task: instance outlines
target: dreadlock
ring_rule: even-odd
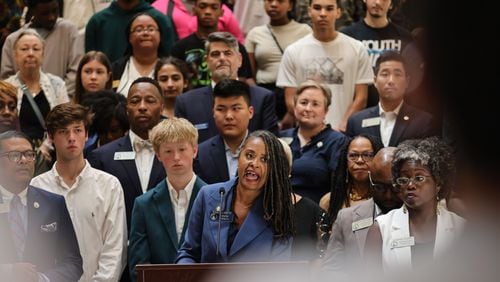
[[[348,158],[347,158],[349,146],[355,139],[362,138],[368,139],[372,146],[375,155],[383,146],[379,138],[368,134],[360,134],[347,140],[341,150],[338,163],[334,173],[332,175],[332,184],[330,192],[330,201],[328,210],[328,214],[330,227],[335,222],[338,212],[342,207],[344,205],[349,206],[350,182],[352,182],[351,177],[348,171]]]
[[[294,228],[293,223],[293,206],[291,198],[292,191],[289,176],[289,165],[288,160],[282,145],[278,139],[271,132],[260,130],[254,132],[249,135],[245,143],[252,138],[261,138],[266,146],[266,154],[268,158],[268,177],[264,187],[263,203],[265,220],[271,223],[274,230],[274,235],[276,239],[282,240],[286,240],[292,236]]]

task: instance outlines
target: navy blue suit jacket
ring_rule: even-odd
[[[0,213],[0,264],[8,264],[21,262],[30,263],[36,266],[37,271],[42,273],[53,282],[78,281],[83,272],[81,255],[71,219],[68,212],[63,196],[57,195],[29,185],[27,196],[28,218],[27,236],[22,260],[18,258],[13,241],[11,236],[10,225],[8,221],[8,213]]]
[[[402,141],[410,139],[418,139],[438,135],[435,123],[432,115],[424,111],[405,103],[403,103],[399,113],[389,142],[389,146],[396,146]],[[345,135],[352,137],[363,133],[375,136],[381,139],[380,130],[380,124],[367,127],[362,127],[362,120],[372,118],[379,117],[379,105],[371,107],[356,113],[349,118]]]
[[[219,133],[215,124],[213,117],[213,98],[211,85],[200,88],[191,90],[182,94],[176,98],[175,109],[175,116],[185,118],[191,122],[198,130],[199,135],[198,144]],[[250,121],[248,128],[249,132],[261,129],[270,131],[277,135],[278,127],[275,106],[275,98],[272,92],[264,88],[256,86],[250,86],[251,104],[254,109],[253,117]]]
[[[281,261],[290,260],[292,237],[287,241],[275,241],[272,227],[264,220],[263,201],[263,192],[251,208],[246,218],[236,236],[230,248],[228,246],[229,229],[232,222],[232,200],[236,186],[237,178],[228,181],[205,186],[201,189],[193,205],[184,242],[178,252],[176,263],[209,263],[220,262]],[[225,191],[222,208],[223,214],[220,226],[220,242],[218,242],[218,217],[213,215],[221,200],[219,190],[222,186]],[[219,246],[219,256],[216,255],[217,246]]]
[[[132,225],[129,240],[128,259],[130,270],[130,274],[132,281],[136,281],[135,265],[140,264],[169,264],[174,262],[177,254],[178,247],[183,243],[189,217],[192,206],[197,195],[202,186],[207,184],[197,176],[189,202],[189,206],[185,217],[185,221],[182,234],[178,242],[176,227],[175,216],[171,202],[166,180],[162,181],[154,188],[143,195],[139,196],[135,201],[132,216]]]
[[[130,160],[114,160],[115,152],[129,152],[133,150],[129,135],[126,135],[122,137],[96,149],[89,155],[88,160],[92,167],[104,171],[113,175],[118,178],[122,186],[124,193],[125,204],[128,230],[130,230],[130,221],[135,198],[143,194],[137,169],[134,159]],[[166,177],[165,171],[160,161],[155,156],[147,189],[149,190],[154,187]]]
[[[198,148],[197,157],[194,162],[194,170],[199,177],[209,184],[224,182],[230,179],[229,175],[224,143],[223,139],[219,134],[201,143]]]

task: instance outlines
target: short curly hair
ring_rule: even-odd
[[[407,140],[399,144],[395,153],[393,161],[392,172],[393,179],[400,177],[400,172],[404,163],[411,160],[416,161],[427,168],[428,168],[435,182],[440,188],[438,195],[439,199],[445,198],[453,185],[453,181],[455,174],[455,160],[450,146],[436,136],[424,139],[419,139]]]

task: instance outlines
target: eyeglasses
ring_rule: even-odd
[[[364,152],[360,153],[354,152],[349,152],[347,155],[348,159],[354,162],[358,161],[360,157],[363,160],[361,161],[367,162],[372,160],[374,156],[374,153],[372,152]]]
[[[418,175],[412,178],[404,177],[400,177],[395,179],[396,184],[400,186],[401,187],[405,187],[410,185],[410,183],[412,183],[416,185],[420,185],[424,182],[425,182],[428,177],[433,177],[431,176],[422,175]]]
[[[35,152],[31,150],[22,152],[16,151],[12,151],[1,154],[2,157],[7,156],[8,159],[13,162],[18,162],[20,161],[22,157],[24,157],[26,161],[30,162],[34,160],[36,156],[36,152]]]
[[[400,191],[399,187],[395,187],[391,182],[391,184],[381,183],[374,183],[372,179],[370,171],[368,171],[368,176],[370,185],[373,190],[379,192],[385,192],[386,190],[390,190],[396,193],[397,193]]]
[[[155,32],[159,30],[158,28],[151,26],[145,27],[139,26],[132,30],[133,33],[140,34],[144,32],[150,33],[150,34]]]

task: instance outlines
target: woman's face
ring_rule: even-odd
[[[16,63],[21,72],[26,71],[38,70],[42,64],[43,58],[43,45],[39,38],[33,35],[25,35],[20,38],[15,46],[15,50],[14,57]]]
[[[272,21],[280,20],[281,19],[288,19],[288,13],[293,9],[292,5],[289,0],[265,0],[264,7],[266,12]]]
[[[294,110],[295,116],[298,122],[300,127],[312,128],[320,126],[324,124],[325,117],[327,112],[326,107],[326,100],[323,94],[322,90],[315,88],[306,88],[298,97],[295,106]]]
[[[99,136],[99,141],[101,146],[119,138],[123,137],[125,134],[118,121],[116,118],[112,118],[111,123],[110,123],[108,132],[106,134]]]
[[[360,182],[368,182],[368,169],[374,155],[374,151],[369,139],[363,137],[359,137],[352,140],[348,148],[347,157],[348,172],[355,181]]]
[[[129,41],[132,46],[134,53],[138,50],[157,50],[160,42],[160,34],[158,26],[154,19],[152,17],[145,15],[141,15],[136,18],[133,22],[131,26],[129,37]]]
[[[409,160],[404,162],[400,170],[399,177],[409,182],[405,185],[399,185],[403,199],[407,207],[414,209],[418,209],[425,205],[430,204],[435,205],[437,201],[437,197],[438,191],[436,183],[431,172],[427,167],[422,165],[418,162],[411,160]]]
[[[257,137],[251,137],[241,151],[238,161],[238,171],[239,181],[238,186],[242,189],[252,191],[261,191],[266,183],[268,176],[268,157],[265,144],[261,138]]]
[[[81,74],[81,79],[83,87],[86,92],[95,92],[100,90],[104,90],[106,88],[106,84],[111,78],[111,72],[107,70],[106,66],[96,60],[91,60],[82,67]]]
[[[174,99],[183,92],[183,91],[187,86],[187,80],[184,79],[183,75],[177,67],[171,64],[164,64],[160,69],[157,75],[157,79],[162,89],[164,98],[170,99]]]

